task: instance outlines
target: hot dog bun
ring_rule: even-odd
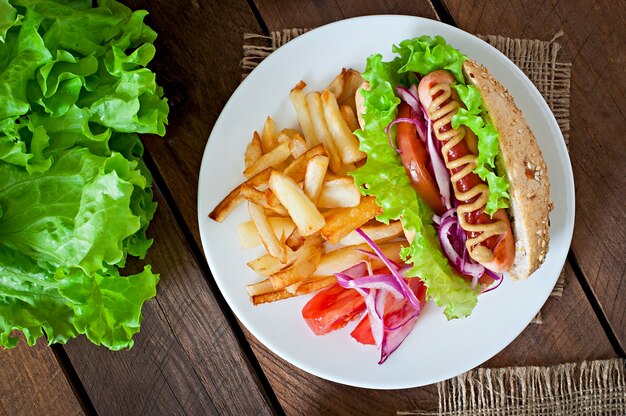
[[[485,67],[467,59],[463,65],[463,72],[467,83],[474,85],[482,95],[485,105],[486,115],[492,122],[499,133],[499,142],[500,158],[496,160],[498,173],[507,176],[511,200],[509,212],[515,238],[515,260],[509,272],[514,279],[526,279],[542,264],[545,259],[549,244],[549,214],[553,206],[550,197],[550,188],[546,164],[535,137],[526,122],[524,116],[509,93]]]

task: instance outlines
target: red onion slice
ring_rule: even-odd
[[[347,276],[341,273],[334,274],[337,278],[339,285],[345,288],[362,289],[383,289],[388,291],[397,299],[403,299],[404,297],[402,290],[393,276],[389,274],[380,274],[362,277],[354,279],[348,279]]]
[[[410,90],[403,86],[397,86],[396,91],[400,98],[408,104],[414,111],[419,113],[421,109],[419,104],[419,100],[416,92],[417,92],[415,87],[415,93],[413,93],[413,85]]]
[[[461,273],[472,277],[472,287],[475,287],[479,279],[485,272],[485,267],[464,256],[467,250],[465,246],[465,232],[460,227],[457,216],[446,216],[447,213],[442,216],[442,221],[438,231],[439,240],[445,255],[457,271]],[[460,246],[463,255],[456,251],[450,238],[458,239],[462,239]],[[459,233],[460,228],[463,233]]]
[[[488,269],[485,269],[485,274],[486,274],[497,282],[497,284],[488,288],[481,292],[482,294],[492,291],[496,289],[502,284],[503,280],[503,275],[501,274],[496,273]]]
[[[395,277],[399,284],[402,289],[404,296],[415,309],[422,308],[418,300],[415,295],[410,289],[407,284],[402,277],[398,272],[398,268],[387,258],[379,247],[359,228],[357,228],[356,231],[366,242],[370,246],[380,259],[391,272],[391,274]]]

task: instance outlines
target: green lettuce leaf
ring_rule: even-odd
[[[3,310],[0,322],[0,334],[27,326],[29,333],[40,335],[43,328],[50,342],[62,342],[77,334],[86,334],[92,342],[116,349],[133,345],[131,336],[139,330],[139,315],[142,303],[154,295],[157,278],[149,269],[133,277],[121,278],[114,266],[124,266],[127,254],[144,255],[152,242],[144,234],[155,208],[148,178],[143,176],[138,161],[128,160],[118,152],[106,157],[93,155],[86,148],[75,147],[59,156],[48,172],[33,174],[12,164],[0,163],[0,206],[4,207],[0,221],[0,248],[11,255],[0,256],[1,283],[0,298],[13,308],[26,307],[29,302],[36,311],[22,312],[18,321],[12,320],[13,315]],[[74,327],[68,330],[65,320],[61,331],[38,301],[44,297],[57,316],[76,315],[70,322]],[[74,310],[62,312],[64,303]],[[3,345],[10,346],[11,342],[4,339]],[[51,335],[59,332],[61,338]],[[28,280],[29,285],[19,286]]]
[[[366,111],[364,115],[365,125],[363,130],[357,130],[356,134],[360,140],[360,148],[368,155],[366,163],[352,174],[362,193],[375,196],[378,205],[383,208],[383,214],[377,218],[384,222],[394,219],[401,219],[405,228],[416,233],[411,246],[403,249],[402,256],[414,265],[408,274],[411,276],[419,276],[425,283],[428,289],[428,295],[434,299],[436,304],[445,308],[445,315],[450,319],[464,317],[470,314],[477,302],[477,292],[462,278],[453,271],[441,250],[432,222],[432,211],[418,196],[412,186],[398,154],[389,146],[385,128],[395,117],[400,100],[395,96],[394,89],[402,77],[397,71],[402,65],[402,60],[398,59],[385,63],[380,55],[374,55],[367,59],[367,67],[362,76],[370,83],[370,90],[363,92]]]
[[[125,266],[128,255],[144,258],[152,243],[145,233],[156,209],[152,188],[152,177],[142,160],[143,146],[136,133],[165,134],[168,106],[162,89],[147,66],[154,56],[156,33],[144,23],[147,11],[134,11],[113,0],[102,0],[94,7],[91,0],[0,0],[0,183],[0,346],[13,347],[18,341],[13,331],[21,331],[31,346],[41,337],[46,337],[49,343],[66,341],[83,333],[94,344],[116,350],[133,346],[132,336],[139,331],[142,305],[155,294],[158,277],[147,265],[141,273],[123,277],[118,269]]]
[[[450,71],[454,76],[458,82],[463,83],[462,65],[466,57],[459,51],[450,45],[448,45],[443,37],[439,36],[432,38],[428,36],[422,36],[417,38],[404,40],[397,46],[393,45],[393,52],[399,55],[400,60],[403,64],[399,69],[400,73],[411,72],[416,72],[424,75],[438,69],[444,69]]]
[[[0,345],[9,348],[17,344],[18,338],[11,335],[14,330],[22,331],[28,345],[34,345],[39,338],[46,336],[49,343],[63,343],[83,333],[96,345],[103,345],[113,350],[133,347],[132,336],[139,331],[141,319],[141,307],[145,301],[155,296],[155,288],[159,277],[147,266],[139,274],[123,277],[115,270],[108,274],[98,273],[91,277],[76,269],[55,269],[45,263],[37,263],[31,258],[19,252],[0,245],[0,264],[4,264],[0,278]]]

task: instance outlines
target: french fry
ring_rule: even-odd
[[[241,195],[241,191],[244,186],[250,186],[258,188],[268,183],[272,169],[270,168],[260,172],[235,188],[219,203],[209,215],[209,217],[217,222],[222,222],[239,204],[245,200]]]
[[[280,132],[276,137],[277,144],[280,144],[286,142],[288,142],[292,139],[286,133],[282,132]]]
[[[359,141],[343,118],[336,99],[335,95],[325,89],[321,96],[325,120],[332,137],[343,163],[354,163],[366,157],[365,153],[359,150]]]
[[[262,149],[264,153],[267,153],[274,149],[278,143],[276,139],[276,129],[275,122],[268,116],[264,125],[262,133],[261,138]]]
[[[285,246],[280,243],[273,230],[268,220],[262,207],[253,203],[249,203],[248,207],[250,216],[255,225],[262,243],[270,255],[280,260],[283,264],[287,263],[287,250]]]
[[[301,81],[290,91],[290,100],[295,110],[308,147],[310,148],[319,144],[312,122],[304,92],[302,90],[306,87],[306,83]]]
[[[269,184],[270,188],[285,208],[303,236],[308,236],[318,231],[324,226],[325,222],[324,218],[319,211],[294,180],[287,176],[276,171],[273,171],[270,177]]]
[[[289,149],[294,159],[298,158],[306,152],[308,148],[306,142],[300,134],[296,133],[292,139],[289,145]]]
[[[299,231],[297,227],[296,226],[286,240],[285,243],[286,246],[293,250],[297,250],[303,245],[305,241],[305,237],[302,236]]]
[[[244,185],[241,189],[241,197],[250,202],[269,210],[273,213],[282,216],[288,216],[288,212],[280,203],[276,198],[273,198],[273,196],[269,190],[265,191],[260,191],[250,186]]]
[[[345,78],[346,70],[344,67],[342,70],[333,80],[326,88],[326,90],[328,90],[332,92],[335,96],[341,96],[344,90]]]
[[[310,198],[313,203],[317,205],[321,194],[323,186],[325,186],[324,180],[327,170],[329,162],[329,158],[327,156],[319,155],[314,157],[308,162],[304,179],[304,193]]]
[[[260,158],[263,154],[260,136],[255,130],[252,141],[247,145],[246,150],[244,155],[244,159],[246,168],[250,166]]]
[[[371,239],[376,242],[386,241],[386,240],[400,236],[403,232],[402,224],[399,220],[394,222],[390,222],[388,225],[380,223],[374,225],[361,227],[361,230]],[[344,246],[354,245],[360,243],[364,240],[356,231],[352,231],[346,236],[340,240],[338,244]]]
[[[360,191],[355,184],[352,178],[344,177],[346,178],[337,178],[323,183],[320,196],[317,204],[319,208],[335,208],[354,207],[359,204],[361,197]],[[306,175],[305,177],[305,187],[306,185]]]
[[[361,198],[361,202],[357,206],[350,208],[343,208],[338,210],[332,215],[326,218],[326,223],[320,230],[323,238],[331,244],[336,244],[344,237],[352,231],[362,225],[383,211],[377,205],[374,197],[369,196]],[[270,187],[271,185],[271,177],[270,179]]]
[[[301,132],[298,131],[298,130],[287,128],[285,128],[280,132],[285,134],[291,139],[295,138],[296,136],[297,135],[301,137]]]
[[[332,171],[335,172],[339,170],[341,166],[341,159],[337,145],[334,141],[332,136],[329,130],[324,117],[324,113],[321,96],[319,92],[313,92],[306,95],[306,100],[316,136],[319,142],[323,144],[329,157],[329,166]]]
[[[341,96],[337,96],[338,102],[343,105],[347,105],[351,108],[356,112],[355,96],[356,92],[359,87],[364,81],[360,73],[356,70],[350,69],[345,73],[344,78],[344,88]]]
[[[323,145],[319,144],[308,150],[299,157],[292,162],[283,172],[286,175],[292,178],[296,182],[302,182],[305,176],[307,165],[310,159],[318,155],[327,155]]]
[[[257,305],[265,303],[272,302],[288,298],[307,294],[329,287],[336,283],[336,278],[332,276],[318,278],[306,280],[287,287],[287,288],[276,291],[259,293],[251,296],[253,304]],[[264,285],[270,284],[268,279],[262,283],[269,282]]]
[[[357,118],[354,111],[350,106],[346,105],[341,105],[340,108],[341,113],[344,120],[352,132],[353,132],[361,128],[360,127]]]
[[[245,169],[243,173],[247,179],[268,168],[277,166],[291,156],[291,153],[289,149],[289,142],[285,142],[277,146],[267,153],[263,154],[260,158],[251,165]]]
[[[256,283],[247,285],[247,289],[249,296],[257,296],[263,294],[269,293],[275,291],[269,279],[266,279]]]
[[[298,259],[293,265],[269,276],[269,279],[274,289],[282,289],[297,282],[301,281],[310,276],[318,267],[322,253],[322,249],[320,248],[313,252],[310,256]]]
[[[249,248],[257,246],[262,243],[260,239],[254,223],[251,221],[247,221],[237,225],[237,231],[242,248]],[[284,236],[289,236],[295,228],[295,225],[290,218],[280,217],[269,217],[268,220],[276,236],[279,240]]]
[[[277,258],[273,257],[269,254],[264,255],[247,263],[248,266],[260,275],[267,276],[274,274],[295,263],[298,259],[310,257],[315,251],[321,249],[323,241],[319,236],[315,235],[306,239],[302,247],[297,250],[287,250],[287,259],[286,263],[281,263]]]
[[[312,276],[315,277],[327,276],[347,269],[362,261],[369,261],[374,270],[385,266],[380,260],[372,259],[366,254],[356,250],[372,251],[370,247],[365,243],[363,244],[355,245],[343,247],[326,253],[321,257],[319,265]],[[405,241],[397,242],[381,244],[379,246],[385,255],[392,260],[396,262],[401,262],[399,254],[401,248],[409,244]]]

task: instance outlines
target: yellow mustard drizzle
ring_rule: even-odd
[[[443,104],[451,97],[451,89],[448,83],[440,83],[430,88],[429,93],[431,97],[438,95],[431,103],[428,108],[428,112],[432,120],[436,120],[433,126],[436,138],[443,143],[442,150],[446,167],[451,171],[458,168],[463,168],[451,176],[451,180],[456,198],[460,201],[468,201],[477,196],[474,202],[460,204],[457,209],[459,221],[462,228],[468,232],[481,233],[476,236],[467,240],[466,245],[470,255],[476,262],[483,263],[491,261],[494,257],[492,250],[478,244],[495,235],[503,234],[507,228],[505,223],[499,220],[489,224],[472,224],[467,221],[465,215],[483,208],[487,203],[489,195],[489,187],[483,183],[477,185],[465,192],[460,192],[457,188],[457,182],[472,172],[476,165],[477,156],[470,153],[452,161],[448,160],[448,152],[464,139],[466,132],[464,127],[441,131],[447,124],[451,123],[452,117],[458,112],[459,104],[456,100],[452,99],[444,106]]]

